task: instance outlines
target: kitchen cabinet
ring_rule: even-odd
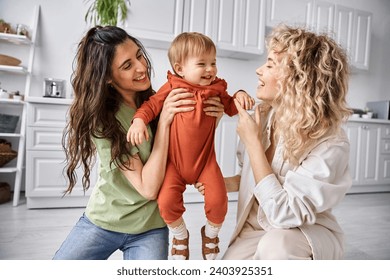
[[[212,38],[217,46],[219,55],[245,59],[246,58],[255,57],[263,54],[264,50],[265,24],[265,0],[219,0],[215,1],[216,6],[213,18],[215,19]]]
[[[97,179],[97,175],[96,168],[93,169],[91,175],[91,187],[88,191],[84,193],[81,182],[83,174],[81,168],[78,171],[78,181],[71,194],[64,196],[63,195],[67,187],[67,182],[64,171],[66,160],[62,145],[63,132],[66,125],[66,117],[69,106],[66,104],[48,103],[33,102],[29,101],[27,109],[28,115],[27,134],[26,180],[26,199],[28,208],[45,208],[68,207],[82,207],[86,206],[92,187]]]
[[[313,4],[311,0],[267,0],[267,21],[266,19],[267,26],[272,27],[282,23],[289,25],[296,26],[309,26],[312,16]]]
[[[12,148],[18,152],[17,158],[4,166],[0,168],[0,172],[1,178],[5,178],[13,183],[13,207],[19,204],[20,193],[22,186],[24,172],[26,127],[26,104],[23,100],[9,99],[0,99],[0,113],[19,116],[19,123],[15,133],[0,133],[0,138],[6,139],[12,144]],[[24,92],[20,93],[26,97],[29,95],[35,49],[35,45],[39,16],[40,6],[36,6],[30,31],[29,36],[4,33],[0,33],[0,44],[5,46],[4,49],[22,53],[28,51],[27,59],[29,63],[23,63],[19,66],[0,65],[0,71],[2,75],[1,79],[2,85],[6,83],[8,79],[20,79],[20,75],[22,77],[20,86],[25,88]]]
[[[313,4],[313,11],[312,16],[311,25],[314,31],[319,34],[322,33],[326,33],[332,35],[333,35],[334,29],[334,20],[335,6],[334,4],[322,1],[314,1]]]
[[[335,38],[336,42],[346,49],[346,51],[350,54],[352,53],[354,48],[353,44],[354,22],[354,8],[345,7],[337,4],[335,12]]]
[[[338,5],[336,5],[335,26],[335,40],[347,50],[351,65],[356,69],[365,70],[369,70],[370,49],[372,13]]]
[[[350,143],[350,170],[353,182],[353,186],[350,190],[351,193],[360,192],[390,191],[390,122],[373,120],[365,121],[357,119],[348,121],[345,127]]]
[[[325,32],[333,34],[334,23],[335,5],[331,3],[323,1],[307,0],[267,0],[267,26],[272,27],[282,23],[293,26],[306,27],[317,33],[323,33]]]
[[[162,2],[158,2],[151,0],[133,0],[128,18],[125,24],[125,28],[129,33],[138,38],[147,46],[161,48],[168,48],[171,42],[176,36],[182,32],[189,31],[200,32],[205,34],[212,38],[217,47],[219,56],[232,57],[246,59],[261,55],[264,50],[265,18],[265,0],[169,0]]]
[[[282,23],[294,26],[305,26],[311,28],[314,32],[321,33],[326,33],[334,37],[334,39],[346,49],[349,56],[351,66],[355,69],[365,70],[369,70],[369,61],[371,37],[371,31],[372,13],[324,1],[308,0],[267,0],[267,26],[272,27]]]
[[[166,0],[162,1],[148,0],[132,0],[127,19],[124,27],[130,34],[143,42],[146,46],[165,47],[169,46],[170,42],[183,30],[184,4],[184,0]]]
[[[388,185],[390,185],[390,125],[381,128],[381,133],[379,149],[379,172],[378,179]]]
[[[214,37],[214,27],[216,20],[215,16],[216,10],[216,5],[215,0],[184,0],[184,14],[182,27],[182,31],[186,31],[199,32],[204,34],[210,37]]]
[[[371,40],[371,33],[372,13],[364,11],[358,10],[354,10],[354,17],[353,42],[352,46],[354,46],[352,53],[351,51],[352,59],[351,63],[356,69],[367,70],[369,69],[370,46]]]

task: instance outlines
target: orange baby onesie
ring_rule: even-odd
[[[170,139],[166,174],[158,198],[158,202],[161,215],[167,224],[172,223],[182,216],[185,210],[183,203],[183,193],[186,188],[186,184],[193,184],[201,181],[205,187],[205,211],[207,219],[214,223],[219,224],[223,222],[227,211],[227,195],[222,174],[216,160],[214,145],[214,138],[216,126],[216,118],[205,115],[203,110],[204,106],[203,101],[213,96],[220,97],[225,113],[232,116],[238,113],[233,101],[234,98],[227,93],[227,83],[222,79],[217,78],[208,86],[201,86],[192,84],[179,77],[168,72],[168,81],[160,88],[158,92],[142,105],[137,111],[134,118],[142,118],[146,125],[160,113],[166,97],[174,88],[184,88],[195,95],[191,98],[196,100],[195,110],[176,114],[170,128]]]

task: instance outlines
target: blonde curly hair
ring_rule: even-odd
[[[346,52],[331,38],[326,35],[318,35],[301,28],[294,28],[282,25],[275,28],[267,39],[267,48],[279,54],[283,54],[279,66],[278,92],[275,98],[275,117],[277,121],[276,130],[277,135],[281,136],[284,142],[284,157],[293,163],[297,164],[304,151],[321,138],[329,133],[333,133],[341,128],[342,122],[346,120],[352,111],[347,107],[346,96],[348,90],[349,74],[349,69]]]

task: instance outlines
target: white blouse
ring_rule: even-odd
[[[319,244],[323,244],[325,234],[328,240],[330,233],[332,242],[339,242],[342,249],[343,239],[343,233],[336,219],[331,212],[333,208],[341,201],[352,184],[348,166],[349,158],[349,141],[344,131],[340,129],[338,133],[326,136],[308,150],[302,157],[299,165],[295,166],[283,160],[282,141],[277,144],[273,160],[271,166],[274,172],[263,179],[256,186],[248,155],[243,144],[239,143],[237,154],[241,172],[241,177],[238,201],[237,225],[232,238],[232,242],[237,236],[243,227],[256,197],[259,204],[257,219],[259,224],[264,230],[268,231],[274,228],[291,228],[298,227],[304,233],[313,249],[313,258],[333,258],[335,252],[326,252],[326,248],[318,248]],[[273,113],[270,112],[263,126],[263,141],[265,150],[270,144],[270,123]],[[342,250],[336,254],[343,254]]]

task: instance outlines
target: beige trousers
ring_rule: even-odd
[[[303,233],[297,228],[292,229],[274,229],[267,232],[263,230],[254,230],[246,231],[243,229],[240,234],[227,249],[222,259],[231,260],[245,259],[266,260],[286,260],[290,259],[301,260],[312,260],[312,249]]]

